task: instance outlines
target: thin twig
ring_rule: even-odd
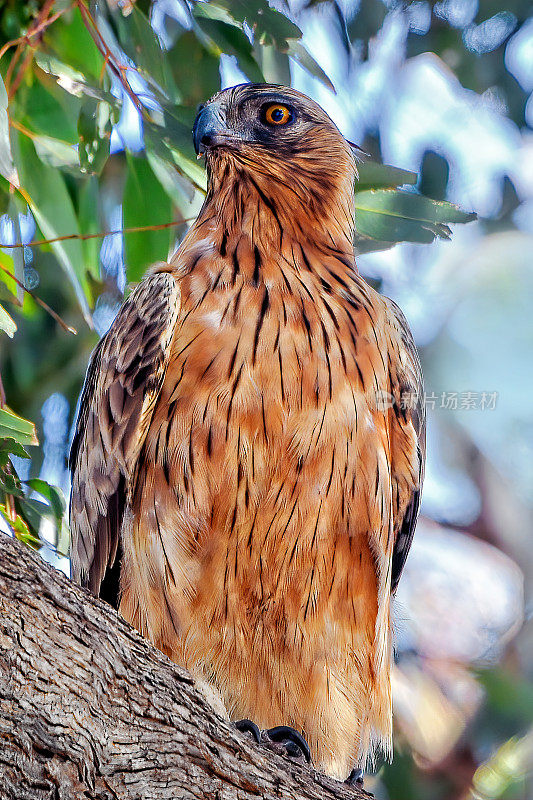
[[[6,87],[9,99],[13,96],[17,90],[23,78],[26,71],[33,59],[33,53],[31,49],[25,56],[12,85],[10,81],[12,71],[12,67],[11,63],[8,70],[9,78]],[[32,30],[37,27],[48,19],[48,16],[53,7],[55,0],[46,0],[41,10],[37,19],[30,28]],[[18,52],[23,48],[22,43],[16,52]]]
[[[43,239],[26,243],[16,243],[12,244],[0,242],[1,249],[41,246],[61,241],[76,240],[84,241],[113,235],[134,233],[161,230],[176,226],[193,220],[197,217],[191,217],[176,221],[155,225],[129,227],[112,231],[101,231],[96,233],[86,234],[73,234],[65,235],[48,239]]]
[[[43,308],[65,331],[73,334],[77,334],[77,330],[66,323],[62,319],[49,305],[30,290],[20,281],[6,268],[0,264],[0,269],[4,272],[20,287],[33,298],[35,302]]]
[[[97,48],[104,57],[109,65],[109,67],[117,77],[136,109],[143,119],[147,118],[146,112],[144,107],[130,85],[124,74],[128,69],[128,67],[120,64],[116,64],[111,51],[102,36],[98,28],[97,24],[89,10],[85,6],[82,0],[76,0],[76,3],[82,17],[85,26],[93,39]]]
[[[23,44],[31,45],[30,40],[48,27],[60,17],[68,11],[72,9],[74,3],[58,11],[50,17],[44,20],[35,27],[19,38],[9,41],[0,49],[0,60],[1,60],[9,48]]]

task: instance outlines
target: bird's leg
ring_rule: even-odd
[[[354,787],[363,788],[364,782],[364,774],[362,769],[358,768],[353,768],[345,783],[349,785]]]
[[[311,755],[309,747],[305,739],[298,731],[291,727],[287,726],[278,726],[264,731],[260,731],[257,725],[249,719],[242,719],[235,723],[236,728],[241,732],[251,734],[256,742],[264,745],[278,754],[284,755],[292,759],[299,760],[303,759],[309,763],[311,762]]]

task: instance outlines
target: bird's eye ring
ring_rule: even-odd
[[[263,116],[264,120],[268,125],[281,126],[293,121],[294,117],[294,114],[292,110],[283,104],[271,104],[264,109]]]

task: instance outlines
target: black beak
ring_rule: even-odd
[[[203,154],[210,147],[222,144],[231,136],[231,131],[227,128],[223,113],[221,109],[215,101],[201,109],[196,117],[193,128],[193,140],[195,151],[198,156]]]

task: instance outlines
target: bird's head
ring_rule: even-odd
[[[243,84],[221,91],[200,107],[193,128],[194,145],[198,156],[205,156],[211,194],[224,192],[225,185],[237,180],[246,183],[254,182],[267,199],[275,198],[277,207],[288,214],[309,212],[316,223],[326,209],[330,212],[342,206],[342,216],[353,219],[353,187],[355,176],[355,163],[351,147],[328,115],[317,103],[294,89],[271,84]]]

